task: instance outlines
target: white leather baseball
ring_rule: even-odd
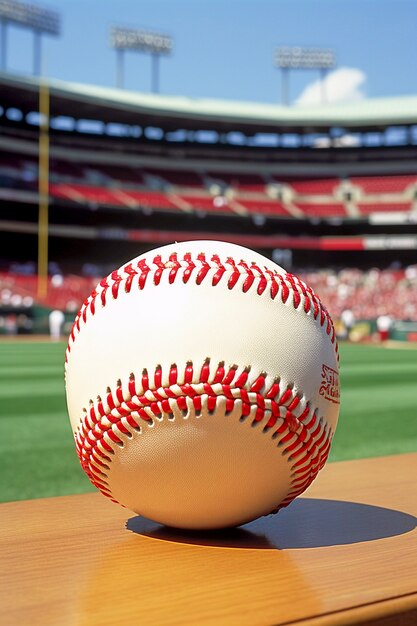
[[[100,282],[78,313],[69,340],[66,359],[66,389],[69,414],[82,466],[92,481],[104,494],[132,510],[158,522],[176,527],[208,529],[239,525],[286,506],[309,485],[325,462],[338,419],[339,392],[337,344],[331,319],[318,298],[304,283],[261,255],[243,247],[216,241],[196,241],[163,246],[136,258]]]

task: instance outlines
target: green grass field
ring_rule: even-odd
[[[38,343],[2,342],[0,346],[0,466],[1,473],[0,501],[5,501],[84,492],[94,490],[79,466],[75,451],[66,409],[63,374],[65,344],[61,343]],[[342,406],[340,419],[331,454],[331,461],[417,451],[417,351],[405,348],[387,349],[365,345],[342,345],[340,350],[342,367],[341,377],[342,391]]]

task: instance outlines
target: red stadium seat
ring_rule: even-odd
[[[50,194],[55,197],[82,203],[92,203],[96,205],[106,205],[136,208],[143,208],[148,207],[158,209],[172,209],[179,210],[180,206],[169,199],[167,195],[159,192],[149,191],[139,191],[128,189],[110,189],[103,187],[97,187],[75,184],[50,184]]]
[[[335,202],[327,203],[311,203],[294,201],[294,205],[302,211],[306,216],[311,217],[348,217],[344,204]]]
[[[157,209],[168,209],[181,210],[181,206],[174,201],[171,196],[168,195],[161,192],[151,191],[139,191],[127,189],[123,189],[123,196],[126,196],[126,202],[128,197],[129,198],[136,202],[138,207]]]
[[[51,184],[49,188],[50,194],[55,197],[78,202],[81,203],[91,203],[97,205],[110,205],[117,206],[123,204],[111,191],[104,187],[95,187],[84,185],[59,183],[57,184]]]
[[[195,195],[182,193],[177,196],[183,201],[190,206],[193,210],[217,213],[233,213],[233,210],[229,207],[227,199],[220,196],[215,197],[207,195]]]
[[[292,214],[286,209],[284,205],[277,201],[265,199],[265,200],[240,198],[237,198],[238,203],[246,209],[250,214],[258,214],[268,216],[292,217]]]
[[[333,179],[314,179],[278,181],[280,182],[284,182],[293,189],[296,194],[303,195],[326,195],[330,196],[333,195],[334,191],[340,184],[340,179],[335,178]]]
[[[406,212],[410,211],[412,206],[411,202],[385,203],[380,202],[378,203],[358,203],[358,207],[362,215],[368,215],[373,213],[390,212]]]
[[[394,176],[384,175],[386,176],[362,177],[351,177],[350,180],[352,184],[360,187],[365,194],[401,193],[409,186],[413,184],[417,185],[417,175],[398,175]]]

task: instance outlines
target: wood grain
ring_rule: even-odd
[[[92,494],[0,504],[0,621],[3,626],[25,625],[36,626],[179,625],[245,625],[300,624],[307,626],[342,626],[350,624],[389,626],[417,624],[417,453],[382,458],[329,464],[304,496],[276,516],[263,518],[233,531],[210,533],[186,533],[166,528],[132,514],[98,494]]]

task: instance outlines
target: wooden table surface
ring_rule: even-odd
[[[367,623],[389,626],[417,625],[417,453],[383,458],[328,464],[306,494],[277,515],[263,518],[233,531],[210,533],[188,533],[171,530],[134,515],[98,494],[91,494],[0,504],[0,623],[4,626],[87,626],[169,624],[230,626],[294,624],[321,626]]]

